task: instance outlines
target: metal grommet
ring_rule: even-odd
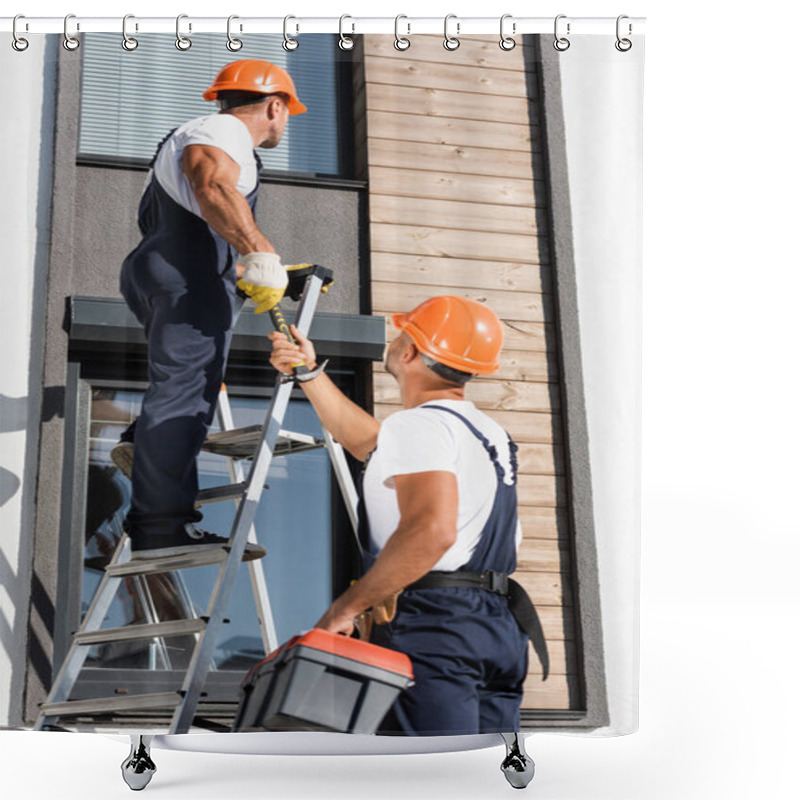
[[[341,50],[345,51],[349,51],[353,49],[355,43],[352,38],[344,35],[343,30],[343,23],[345,19],[352,19],[351,15],[345,14],[340,17],[339,24],[339,40],[338,45]],[[355,26],[353,23],[351,33],[355,31]]]
[[[399,36],[399,23],[401,19],[407,19],[407,16],[402,14],[395,17],[395,37],[394,46],[397,51],[406,51],[411,45],[410,39]],[[407,32],[410,36],[410,23],[407,23]]]
[[[66,14],[64,21],[64,32],[63,47],[69,51],[74,51],[78,49],[80,45],[80,41],[76,38],[70,35],[68,29],[69,20],[77,16],[74,14]],[[77,25],[75,30],[79,30],[79,25]]]
[[[512,18],[512,14],[504,14],[500,20],[500,37],[499,46],[502,50],[507,51],[513,50],[516,45],[515,40],[510,36],[506,36],[504,32],[504,24],[506,19]],[[516,24],[512,22],[512,34],[516,33]]]
[[[287,15],[284,19],[283,32],[284,41],[283,42],[283,48],[287,51],[295,51],[299,46],[299,42],[297,39],[293,38],[288,35],[288,21],[296,19],[297,18],[291,15]],[[299,31],[299,26],[296,25],[296,31]]]
[[[621,20],[630,18],[626,15],[621,15],[617,18],[616,25],[616,37],[615,48],[621,52],[628,52],[632,47],[632,41],[628,38],[623,38],[620,33],[621,27]],[[628,23],[628,35],[631,35],[632,31],[632,27],[631,23]]]
[[[553,44],[554,48],[560,52],[563,52],[569,49],[571,42],[564,36],[560,36],[558,31],[559,25],[559,20],[568,18],[565,14],[560,14],[555,17],[554,26],[554,40]],[[570,34],[571,25],[567,21],[566,30],[566,35]]]
[[[186,37],[181,34],[180,25],[182,19],[188,18],[188,14],[179,14],[176,19],[176,38],[175,45],[178,50],[182,51],[186,51],[192,47],[192,40]],[[190,22],[189,27],[189,33],[192,30]]]
[[[457,18],[457,15],[453,14],[449,14],[445,17],[444,24],[444,36],[443,45],[445,49],[451,52],[457,50],[460,46],[460,40],[456,37],[452,37],[449,35],[448,28],[449,20]],[[460,33],[460,23],[456,22],[456,34]]]
[[[138,48],[139,43],[137,39],[127,35],[127,21],[135,16],[131,14],[128,14],[123,17],[122,28],[122,34],[123,38],[121,44],[122,48],[127,51],[132,51]],[[136,26],[136,30],[138,30],[138,23]]]
[[[28,40],[18,35],[17,30],[17,23],[19,19],[25,19],[25,15],[18,14],[13,18],[12,33],[13,38],[12,41],[12,46],[17,52],[21,52],[27,49],[29,45]],[[27,22],[26,24],[26,31],[27,29]]]
[[[237,52],[242,49],[244,43],[240,39],[233,37],[231,31],[231,24],[233,19],[239,19],[238,15],[232,15],[228,17],[227,24],[227,39],[226,46],[229,51],[233,52]],[[240,30],[241,32],[241,25]]]

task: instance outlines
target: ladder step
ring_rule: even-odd
[[[208,547],[203,550],[189,554],[149,559],[139,559],[108,565],[105,570],[110,577],[124,577],[134,575],[154,574],[221,563],[228,556],[228,550],[222,547]],[[245,552],[242,561],[249,561],[262,557],[261,553],[254,555]]]
[[[185,619],[156,623],[131,625],[123,627],[81,632],[75,633],[74,642],[78,645],[88,646],[110,642],[129,641],[200,633],[206,628],[206,622],[201,619]]]
[[[240,499],[243,495],[247,485],[244,481],[240,483],[218,486],[200,490],[197,495],[196,506],[217,502]]]
[[[178,706],[181,701],[181,696],[178,691],[155,694],[125,695],[108,698],[97,698],[85,700],[77,700],[43,704],[41,708],[43,713],[47,716],[57,716],[141,710],[150,709],[172,709]]]
[[[203,450],[230,458],[245,459],[253,457],[262,437],[262,426],[256,425],[237,429],[210,434],[203,445]],[[275,456],[287,455],[298,452],[317,449],[324,447],[324,440],[310,435],[280,429],[277,443],[274,452]]]

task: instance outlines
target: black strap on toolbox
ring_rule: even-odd
[[[544,681],[549,676],[549,656],[544,632],[536,609],[524,588],[504,573],[492,571],[487,571],[482,573],[459,571],[457,572],[429,572],[417,581],[407,586],[404,591],[421,589],[451,587],[472,587],[486,590],[507,597],[510,610],[520,628],[528,635],[542,668]]]

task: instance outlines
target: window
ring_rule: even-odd
[[[266,171],[324,176],[350,177],[343,140],[350,128],[349,122],[340,120],[339,109],[345,107],[342,76],[345,63],[332,35],[312,34],[301,37],[301,45],[291,54],[282,49],[282,36],[266,35],[247,37],[243,48],[238,54],[229,53],[219,35],[203,34],[192,36],[192,48],[178,52],[172,35],[156,34],[139,37],[139,47],[131,52],[121,49],[119,35],[98,33],[86,38],[82,47],[83,66],[78,154],[81,160],[147,165],[167,132],[192,118],[217,112],[217,105],[201,99],[220,67],[238,58],[261,58],[288,69],[308,112],[293,117],[278,148],[258,151]]]
[[[263,563],[278,639],[282,643],[301,630],[310,629],[332,601],[331,476],[326,450],[318,449],[274,458],[255,521],[259,539],[269,554]],[[130,502],[130,481],[110,462],[110,451],[129,422],[138,415],[143,392],[93,387],[91,391],[82,594],[82,615],[86,611],[122,533],[122,522]],[[117,593],[103,627],[114,627],[204,615],[220,567],[214,566],[126,579]],[[113,642],[92,648],[86,666],[104,669],[185,670],[195,642],[192,636],[177,636],[160,640]],[[213,659],[218,670],[243,670],[265,655],[256,616],[251,583],[242,567],[229,610],[230,621],[219,641]],[[230,398],[235,423],[238,428],[263,424],[267,406],[266,398],[239,396]],[[201,489],[230,483],[227,458],[203,452],[197,461]],[[319,420],[306,401],[291,401],[284,423],[286,429],[321,437]],[[230,501],[204,505],[202,527],[225,536],[231,531],[236,506]]]

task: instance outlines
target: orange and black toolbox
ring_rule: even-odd
[[[241,685],[238,713],[233,730],[242,732],[311,730],[369,734],[374,732],[399,693],[413,681],[411,660],[405,654],[320,629],[294,637],[252,668]]]

